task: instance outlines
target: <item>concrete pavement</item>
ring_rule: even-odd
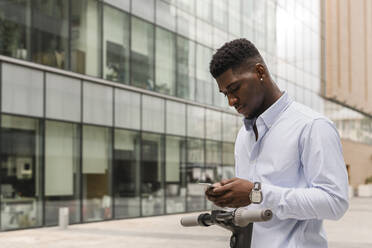
[[[0,248],[83,248],[87,247],[92,248],[150,248],[175,248],[204,247],[224,248],[229,247],[230,233],[216,226],[208,227],[202,227],[184,228],[180,226],[179,221],[181,216],[194,214],[185,214],[181,215],[173,215],[100,222],[88,224],[70,225],[67,230],[62,230],[57,227],[26,230],[7,232],[0,233]],[[330,248],[372,248],[372,198],[352,198],[350,208],[343,218],[338,221],[326,221],[325,225],[328,235]]]

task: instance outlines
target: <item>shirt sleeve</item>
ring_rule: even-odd
[[[310,219],[331,219],[336,220],[342,217],[348,208],[348,178],[345,163],[343,159],[341,143],[340,138],[336,129],[330,121],[326,119],[316,119],[307,125],[303,131],[300,140],[299,145],[301,165],[301,169],[307,182],[308,188],[285,188],[273,185],[266,184],[262,184],[262,190],[264,198],[262,203],[265,208],[270,208],[279,219],[285,219],[292,218],[301,220]]]

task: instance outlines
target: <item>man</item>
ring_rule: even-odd
[[[217,81],[220,91],[227,97],[229,104],[245,117],[244,124],[238,134],[235,145],[236,178],[225,180],[215,184],[215,188],[206,190],[207,198],[222,207],[245,207],[249,209],[268,208],[275,214],[271,221],[253,224],[252,247],[279,248],[306,247],[319,248],[327,247],[327,239],[322,224],[324,219],[336,220],[342,217],[348,207],[348,180],[339,137],[337,132],[331,121],[307,107],[293,101],[286,92],[281,92],[272,79],[265,63],[255,46],[247,39],[237,39],[223,45],[213,56],[210,66],[210,72]]]

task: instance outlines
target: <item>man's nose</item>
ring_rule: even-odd
[[[229,106],[233,107],[234,106],[237,104],[238,100],[238,98],[232,94],[231,93],[228,97]]]

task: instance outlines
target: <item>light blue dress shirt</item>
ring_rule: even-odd
[[[274,212],[273,220],[254,224],[252,242],[252,248],[290,248],[294,247],[305,248],[319,248],[328,247],[326,234],[323,228],[323,219],[329,219],[336,220],[342,217],[348,207],[348,177],[342,153],[342,149],[338,133],[332,122],[325,117],[305,106],[295,102],[285,93],[267,110],[254,120],[244,119],[244,123],[237,136],[235,147],[236,176],[254,182],[258,181],[262,183],[263,200],[262,204],[250,204],[247,209],[268,208]],[[258,140],[256,141],[252,125],[255,120],[258,133]]]

